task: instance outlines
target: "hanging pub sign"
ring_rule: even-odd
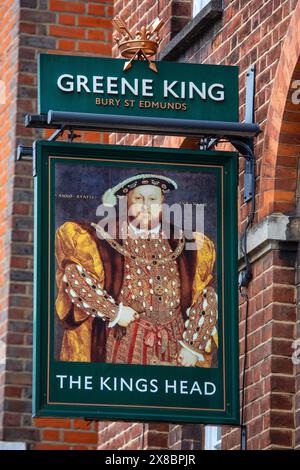
[[[80,417],[104,419],[239,424],[237,272],[237,218],[236,205],[237,157],[235,153],[113,146],[37,141],[35,147],[36,168],[35,187],[35,339],[34,416]],[[59,104],[61,98],[74,106],[86,106],[88,94],[69,93],[51,88],[55,105]],[[75,74],[75,69],[67,66],[68,62],[56,62],[57,77],[64,73]],[[81,67],[81,75],[88,75],[92,69]],[[43,111],[50,106],[45,99]]]
[[[45,114],[51,110],[69,112],[168,118],[214,121],[239,122],[238,97],[238,67],[180,63],[174,62],[151,62],[157,70],[157,74],[153,72],[146,61],[135,61],[134,66],[124,72],[127,62],[122,59],[58,55],[50,54],[40,54],[39,59],[39,113]]]

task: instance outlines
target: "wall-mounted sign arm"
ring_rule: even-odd
[[[33,154],[33,148],[27,146],[19,145],[17,146],[16,157],[16,161],[27,160],[32,160]],[[63,134],[65,130],[63,126],[62,127],[55,130],[55,131],[48,139],[49,142],[54,142],[59,136],[63,135]],[[74,141],[72,140],[78,137],[78,135],[73,133],[75,132],[71,129],[70,128],[69,141]],[[27,118],[28,114],[26,117]]]
[[[246,77],[246,90],[245,111],[245,122],[249,123],[253,123],[254,121],[254,109],[255,87],[255,71],[256,73],[255,65],[253,65],[247,70]]]
[[[246,138],[242,139],[238,138],[230,138],[228,139],[231,143],[239,152],[245,159],[245,166],[244,189],[244,202],[249,202],[255,194],[255,159],[253,147],[253,138]]]
[[[32,147],[22,146],[24,145],[19,145],[17,146],[16,157],[16,161],[27,160],[31,160],[32,158]]]
[[[50,110],[48,113],[48,125],[53,126],[69,128],[101,131],[126,132],[160,135],[167,135],[190,136],[199,137],[204,135],[215,136],[225,136],[254,137],[260,133],[260,128],[258,124],[233,122],[193,120],[149,117],[121,115],[116,116],[104,114],[82,113],[55,111]]]
[[[118,115],[120,116],[110,115],[67,112],[53,111],[48,111],[48,124],[55,124],[102,131],[132,132],[137,133],[146,133],[160,135],[171,135],[192,136],[211,135],[254,136],[260,132],[260,127],[256,124],[249,124],[234,122],[208,121],[177,119],[145,117],[138,116]]]
[[[245,159],[245,167],[244,190],[244,201],[247,202],[251,200],[252,204],[251,211],[248,217],[246,225],[240,240],[241,251],[244,257],[245,267],[240,273],[239,280],[239,287],[247,287],[252,278],[252,270],[250,262],[248,258],[247,249],[247,232],[253,221],[255,213],[255,157],[253,149],[252,139],[228,139],[231,143]]]
[[[47,114],[26,114],[24,120],[24,124],[26,128],[56,128],[59,126],[54,126],[52,127],[48,125],[47,118]]]
[[[247,287],[252,278],[252,272],[251,265],[248,258],[247,251],[247,232],[253,220],[255,212],[255,160],[253,138],[228,137],[228,138],[224,137],[223,139],[219,138],[211,139],[212,140],[206,139],[207,144],[205,148],[201,148],[203,145],[203,139],[200,140],[200,149],[207,150],[213,150],[221,141],[229,142],[238,150],[239,154],[245,158],[244,189],[244,202],[252,201],[251,211],[247,221],[246,227],[240,239],[241,250],[243,254],[245,263],[245,268],[240,272],[239,279],[239,287]]]
[[[62,126],[55,131],[48,139],[49,142],[53,142],[57,140],[58,137],[62,136],[65,130],[65,126],[62,125]]]
[[[229,137],[223,136],[223,138],[203,139],[202,137],[200,140],[200,150],[213,150],[219,143],[223,141],[230,142],[238,151],[245,159],[244,189],[244,202],[249,202],[252,198],[254,194],[255,186],[255,166],[254,145],[252,137],[246,138],[248,137],[242,138],[237,136],[235,137]]]

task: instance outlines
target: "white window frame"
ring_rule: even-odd
[[[209,0],[193,0],[193,18],[211,1]]]
[[[221,427],[219,426],[205,426],[205,450],[221,450]]]

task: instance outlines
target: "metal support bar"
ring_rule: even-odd
[[[255,158],[254,151],[253,138],[241,138],[237,136],[233,137],[227,137],[226,140],[232,144],[245,159],[245,166],[244,189],[244,202],[249,202],[255,195]],[[213,149],[220,141],[225,139],[211,139],[207,147],[207,151]]]
[[[165,135],[197,136],[204,135],[215,136],[220,135],[255,136],[259,134],[261,128],[256,124],[250,124],[234,122],[206,121],[179,119],[139,117],[124,115],[111,115],[49,111],[48,116],[48,124],[58,124],[66,126],[71,126],[75,128],[83,126],[87,128],[96,129],[100,131],[128,132],[148,134]]]
[[[254,107],[255,85],[255,65],[253,65],[247,70],[246,77],[246,91],[245,112],[245,122],[248,123],[253,123],[254,121]]]
[[[38,114],[36,115],[26,114],[24,120],[24,124],[26,128],[50,128],[52,127],[48,125],[47,119],[47,115],[45,114]],[[52,128],[56,128],[59,126],[55,126]]]
[[[22,145],[18,145],[16,153],[16,159],[17,161],[26,160],[31,160],[33,156],[33,151],[32,147],[27,147]],[[59,128],[61,129],[58,129],[50,136],[48,140],[49,142],[54,141],[61,135],[63,134],[64,130],[64,128]],[[75,138],[79,137],[76,133],[75,135],[72,129],[71,131],[71,136],[69,137],[71,141]]]
[[[239,152],[245,159],[245,167],[244,190],[244,201],[249,202],[255,195],[255,160],[253,146],[253,139],[251,138],[246,139],[234,138],[227,138],[232,144]]]
[[[241,428],[241,437],[240,450],[247,450],[247,427],[244,425],[242,425]]]
[[[244,202],[249,202],[252,198],[254,194],[253,186],[254,184],[254,175],[255,167],[254,158],[250,160],[249,159],[245,161],[245,165],[244,184]]]
[[[256,73],[255,64],[247,70],[246,77],[246,90],[245,113],[245,123],[254,123],[254,110],[255,88],[255,71]],[[254,159],[246,159],[245,164],[244,187],[244,201],[246,202],[250,201],[254,194],[253,190],[254,180],[255,164]],[[253,139],[249,140],[248,144],[251,148],[253,153],[254,144]]]
[[[225,136],[254,137],[260,133],[260,129],[258,124],[251,124],[235,122],[209,121],[203,121],[182,119],[156,118],[122,115],[113,115],[81,113],[54,111],[49,111],[48,115],[47,126],[45,123],[45,115],[27,115],[25,119],[25,127],[58,128],[64,127],[66,129],[72,128],[79,130],[88,130],[101,131],[138,133],[160,135],[171,135],[199,137],[204,135],[212,137],[221,136]]]
[[[26,115],[25,120],[25,126],[32,128],[51,128],[56,130],[48,140],[55,141],[66,130],[70,130],[69,139],[71,141],[78,136],[74,133],[74,129],[81,130],[120,132],[151,134],[158,135],[175,135],[187,137],[197,137],[202,139],[202,146],[209,149],[215,146],[218,140],[225,139],[231,142],[235,147],[246,159],[245,166],[245,194],[244,199],[246,203],[254,196],[255,182],[255,166],[253,148],[253,138],[261,132],[259,125],[252,122],[245,123],[233,122],[188,120],[186,119],[154,118],[123,115],[110,115],[87,113],[81,113],[54,111],[49,111],[47,117],[45,114],[37,115]],[[251,89],[247,94],[247,112],[250,119],[251,112],[253,115],[253,99],[251,107],[250,91],[254,89],[253,86],[254,80],[252,71],[248,72],[253,79],[251,83]]]
[[[16,161],[27,160],[31,160],[32,158],[32,147],[27,147],[22,145],[18,145],[16,153]]]
[[[36,145],[36,141],[34,141],[32,147],[32,173],[33,177],[36,177],[37,173],[37,160]]]
[[[245,194],[244,197],[245,202],[251,199],[252,203],[251,211],[248,217],[246,226],[240,240],[241,251],[243,254],[245,262],[245,267],[239,276],[239,287],[247,287],[252,278],[252,270],[251,265],[248,258],[247,251],[247,232],[253,221],[255,212],[255,159],[253,147],[251,138],[247,139],[243,139],[235,138],[234,139],[228,138],[227,140],[232,144],[245,159],[245,167],[249,169],[249,173],[248,175],[250,184],[249,191],[249,199],[247,200]],[[245,183],[247,181],[245,177]]]
[[[65,129],[65,128],[66,127],[62,126],[54,132],[48,139],[49,142],[53,142],[57,140],[56,139],[60,136],[64,134],[63,133]]]
[[[69,129],[68,140],[68,142],[72,142],[76,139],[81,137],[81,135],[80,134],[76,134],[74,131],[74,129]]]

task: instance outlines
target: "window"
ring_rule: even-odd
[[[221,450],[221,427],[219,426],[205,426],[205,450]]]
[[[205,6],[211,1],[209,0],[193,0],[193,17],[195,17],[204,7]]]
[[[219,30],[222,28],[222,21],[220,21],[224,11],[223,0],[193,0],[192,7],[193,5],[192,19],[183,27],[160,53],[159,56],[159,60],[176,60],[189,49],[190,45],[200,41],[202,45],[201,37],[206,30],[215,27]]]

